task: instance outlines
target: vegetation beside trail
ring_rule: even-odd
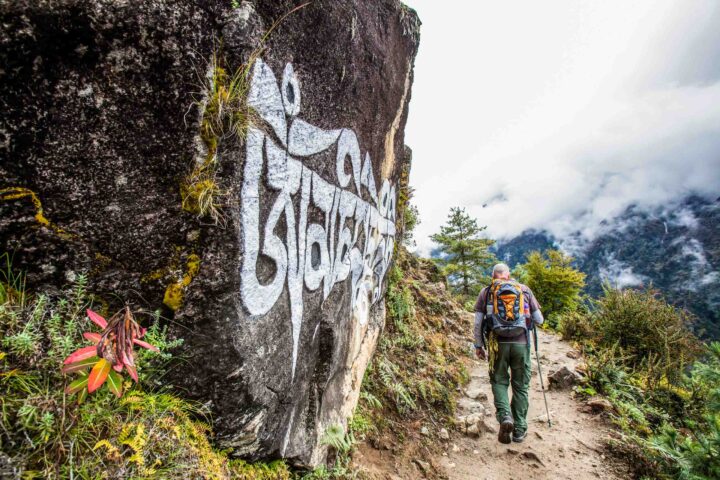
[[[458,389],[470,379],[463,359],[468,359],[470,323],[462,320],[468,316],[446,288],[444,278],[431,260],[417,258],[402,247],[398,249],[395,265],[388,276],[388,291],[386,297],[387,317],[385,330],[381,336],[375,355],[364,379],[359,404],[351,423],[351,429],[356,440],[363,440],[377,448],[416,452],[417,458],[428,461],[439,447],[437,439],[441,428],[451,429]],[[434,465],[428,464],[424,473],[432,477],[438,473]]]
[[[575,342],[586,358],[586,382],[575,389],[580,398],[602,395],[610,401],[612,408],[607,414],[619,432],[609,445],[612,451],[626,460],[635,471],[636,479],[681,479],[694,480],[720,478],[720,342],[704,345],[690,332],[695,319],[686,311],[668,304],[659,292],[651,290],[616,289],[606,286],[603,294],[597,301],[581,296],[583,275],[572,267],[571,259],[558,252],[550,251],[544,254],[530,253],[527,263],[518,267],[516,273],[534,290],[542,306],[549,305],[553,308],[546,328],[558,330],[564,339]]]
[[[720,478],[720,345],[718,341],[704,346],[690,331],[691,320],[688,313],[670,305],[656,292],[649,290],[618,290],[606,288],[604,296],[592,302],[587,312],[574,312],[561,317],[559,327],[564,339],[577,341],[588,361],[588,385],[577,389],[582,396],[601,394],[609,399],[613,407],[609,415],[621,434],[609,445],[617,453],[630,460],[638,478],[669,479],[705,479]]]
[[[434,262],[411,256],[403,246],[398,248],[397,261],[388,275],[387,320],[374,357],[363,381],[361,398],[348,430],[330,427],[321,440],[335,453],[335,463],[309,472],[293,472],[283,461],[253,464],[234,459],[212,446],[212,419],[201,405],[180,398],[167,389],[162,379],[177,341],[169,341],[158,314],[133,310],[140,325],[149,328],[143,339],[161,350],[135,349],[139,383],[126,379],[119,399],[107,383],[91,394],[70,396],[64,391],[75,377],[60,373],[64,358],[79,348],[89,345],[82,332],[97,330],[84,313],[90,306],[108,317],[110,313],[88,293],[87,278],[81,275],[65,290],[51,294],[25,292],[23,276],[13,272],[8,263],[0,277],[0,473],[27,478],[190,478],[258,480],[318,480],[367,478],[351,460],[358,442],[404,449],[410,446],[416,452],[437,453],[437,437],[442,428],[450,429],[458,388],[469,379],[463,358],[467,359],[468,325],[460,320],[465,313],[446,288],[444,279]],[[439,474],[433,464],[427,475]]]
[[[139,383],[125,382],[122,399],[111,392],[108,384],[88,396],[69,396],[65,391],[72,378],[61,373],[62,360],[74,350],[88,345],[81,332],[93,329],[84,312],[91,303],[85,276],[79,275],[68,289],[56,294],[32,294],[25,291],[23,276],[12,272],[6,254],[0,258],[5,266],[0,279],[0,477],[38,479],[152,478],[181,479],[189,478],[263,480],[285,480],[291,478],[291,472],[284,463],[254,464],[229,459],[226,453],[212,448],[209,415],[202,406],[179,398],[163,388],[162,378],[170,355],[169,350],[179,342],[170,341],[156,314],[137,316],[149,327],[144,339],[160,349],[158,353],[142,349],[135,350]]]

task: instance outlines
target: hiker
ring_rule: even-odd
[[[531,364],[530,331],[535,324],[542,324],[544,320],[540,307],[531,290],[510,277],[510,269],[506,264],[500,263],[493,267],[492,283],[481,291],[478,297],[475,308],[474,344],[477,357],[483,360],[489,360],[489,375],[493,393],[497,419],[500,424],[498,440],[502,443],[522,442],[527,434],[527,415],[529,403],[528,393],[531,376]],[[512,402],[508,397],[508,385],[512,385]]]

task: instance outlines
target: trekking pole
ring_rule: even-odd
[[[542,374],[539,354],[538,351],[538,337],[535,324],[533,324],[534,343],[535,347],[537,364],[539,377],[545,405],[549,428],[552,427],[547,399],[546,394],[544,387],[543,375]]]

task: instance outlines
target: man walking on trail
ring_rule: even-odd
[[[476,354],[481,360],[489,359],[489,375],[493,393],[497,419],[500,424],[498,440],[503,443],[521,442],[525,439],[527,432],[527,414],[529,403],[528,393],[531,371],[530,331],[535,324],[542,324],[544,320],[540,307],[531,290],[526,286],[511,279],[509,267],[501,262],[493,267],[493,282],[481,291],[475,306],[475,316],[474,337]],[[508,388],[512,385],[512,401],[509,401]]]

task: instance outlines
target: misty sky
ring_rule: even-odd
[[[428,236],[440,229],[451,206],[465,206],[495,239],[511,236],[530,228],[546,228],[560,237],[578,229],[591,238],[603,219],[612,218],[633,203],[650,206],[667,205],[691,192],[711,197],[720,196],[720,0],[601,0],[494,1],[488,0],[405,0],[420,16],[423,26],[405,140],[414,152],[411,177],[422,222],[416,233],[419,250],[427,254],[431,245]]]

